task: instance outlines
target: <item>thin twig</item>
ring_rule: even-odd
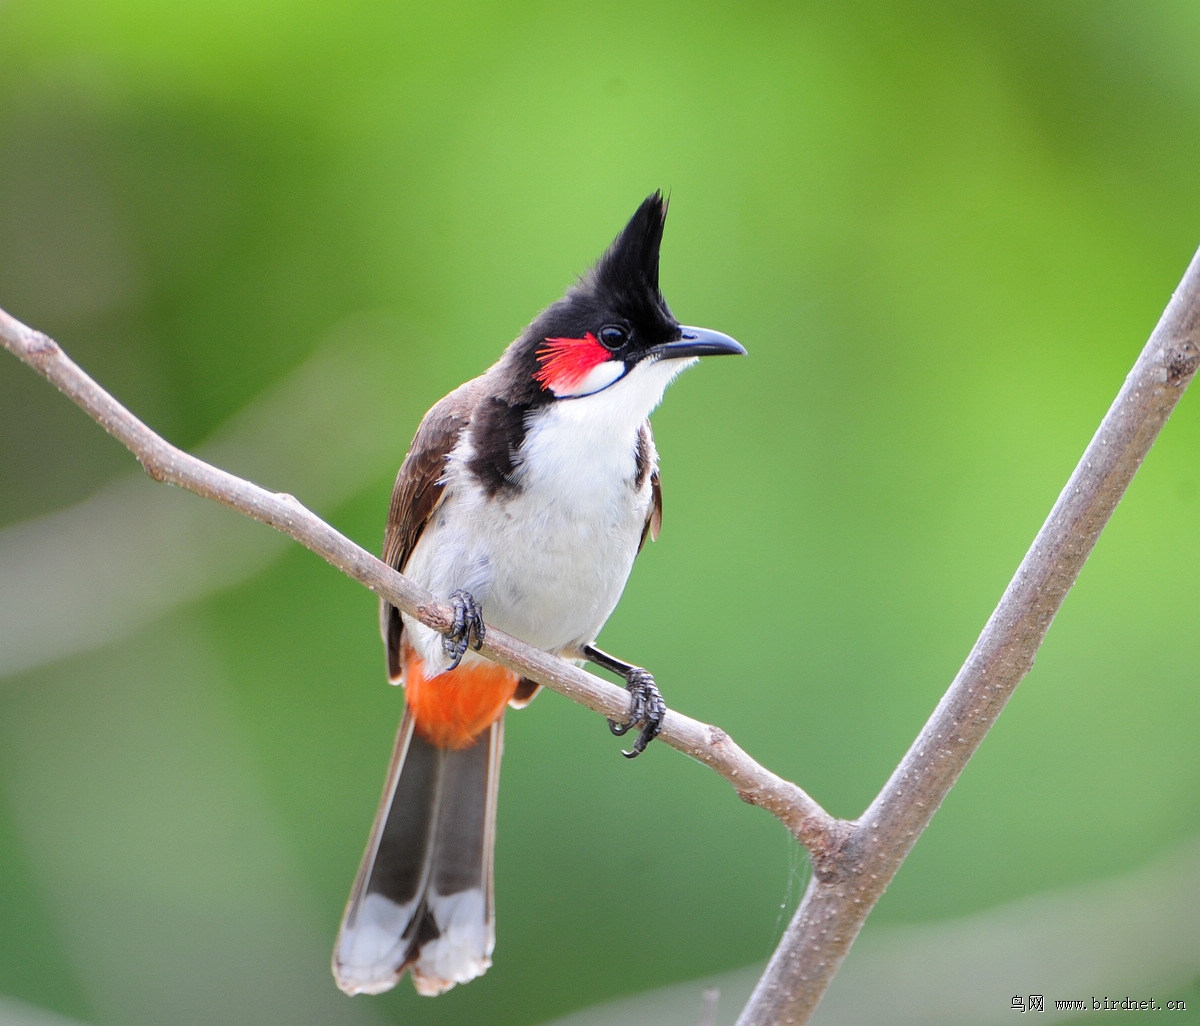
[[[453,621],[453,611],[431,594],[336,531],[289,494],[273,492],[214,467],[173,446],[145,425],[75,364],[55,341],[0,310],[0,343],[58,388],[136,456],[149,476],[158,481],[173,484],[224,505],[283,532],[388,601],[438,631],[448,632]],[[712,768],[732,784],[743,800],[771,811],[810,850],[816,863],[823,866],[842,835],[837,822],[800,788],[769,771],[753,760],[720,729],[668,710],[659,739]],[[628,718],[631,700],[625,690],[488,626],[483,654],[611,719]]]
[[[1121,496],[1200,363],[1200,255],[1198,251],[1150,339],[961,671],[896,771],[861,819],[853,823],[834,819],[800,789],[755,763],[722,731],[671,711],[660,738],[722,774],[747,802],[765,807],[787,825],[813,856],[814,875],[803,900],[739,1021],[739,1026],[807,1023],[868,915],[1028,669],[1052,621]],[[135,453],[151,477],[184,487],[279,529],[426,624],[444,633],[451,623],[448,607],[335,531],[289,495],[271,493],[183,453],[149,430],[74,365],[53,341],[0,311],[0,342],[42,374]],[[614,686],[490,628],[483,653],[609,718],[628,716],[628,695]]]
[[[846,838],[827,875],[815,877],[738,1022],[738,1026],[807,1022],[870,912],[1028,670],[1056,614],[1122,495],[1200,364],[1200,254],[1198,250],[1155,329],[959,673],[897,769]]]

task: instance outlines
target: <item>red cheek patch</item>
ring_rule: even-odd
[[[595,367],[611,359],[611,354],[596,338],[592,333],[588,332],[583,338],[548,338],[536,354],[541,366],[534,376],[544,389],[548,388],[558,392],[569,392],[579,385]]]

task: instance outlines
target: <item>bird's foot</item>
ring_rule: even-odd
[[[477,651],[481,648],[485,637],[485,626],[480,607],[471,594],[464,590],[457,590],[449,598],[454,610],[454,622],[452,630],[442,638],[444,651],[451,657],[451,663],[447,670],[453,670],[458,666],[469,645]],[[472,634],[475,639],[471,645]]]
[[[629,721],[625,725],[609,719],[609,728],[614,735],[621,736],[640,723],[642,728],[630,751],[621,752],[628,758],[633,758],[640,754],[661,730],[666,711],[666,707],[652,675],[645,669],[634,667],[626,673],[626,690],[631,694],[631,712]]]

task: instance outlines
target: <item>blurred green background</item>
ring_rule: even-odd
[[[169,439],[296,496],[368,548],[378,547],[392,478],[423,410],[482,368],[604,248],[648,191],[671,191],[661,284],[678,318],[735,335],[751,357],[701,366],[674,384],[655,420],[666,494],[663,538],[644,553],[601,643],[654,669],[670,704],[725,728],[756,757],[844,817],[857,816],[882,784],[961,663],[1200,242],[1200,6],[1181,2],[508,4],[290,0],[9,0],[0,3],[0,306],[57,338],[86,369]],[[139,477],[133,459],[25,368],[6,356],[0,360],[0,998],[92,1023],[536,1023],[600,1001],[765,960],[803,884],[803,864],[782,829],[705,770],[660,745],[629,765],[597,717],[550,693],[508,721],[496,872],[498,948],[487,976],[432,1002],[404,983],[382,999],[343,999],[328,976],[328,954],[377,799],[402,696],[385,685],[373,598],[311,555],[228,513]],[[879,906],[871,926],[940,922],[1133,871],[1199,834],[1200,410],[1185,397],[1059,615],[1035,668]],[[983,1011],[1055,981],[1018,978],[978,998]],[[1200,997],[1193,973],[1154,995]]]

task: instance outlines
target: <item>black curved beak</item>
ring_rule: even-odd
[[[681,336],[678,340],[653,347],[648,354],[661,359],[678,359],[717,355],[746,355],[746,348],[729,336],[717,331],[698,327],[681,326]]]

